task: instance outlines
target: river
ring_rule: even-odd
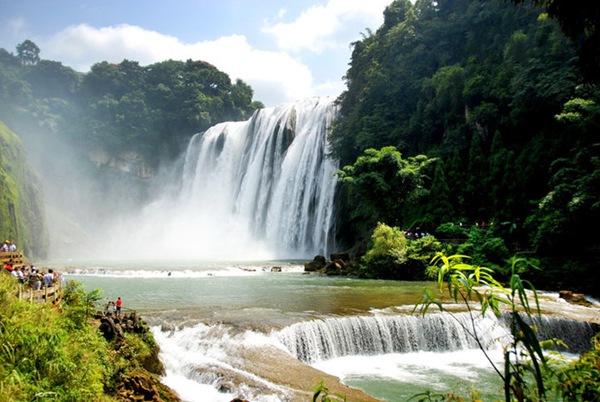
[[[432,283],[370,280],[305,274],[300,261],[224,262],[173,261],[134,262],[61,261],[52,265],[64,272],[65,280],[75,280],[84,284],[87,290],[103,289],[103,302],[121,297],[125,308],[134,309],[149,323],[161,349],[160,357],[168,371],[162,381],[171,387],[186,401],[228,402],[237,397],[253,401],[307,401],[321,380],[332,391],[346,395],[349,401],[368,401],[373,400],[404,401],[416,394],[430,390],[435,392],[456,391],[466,396],[469,389],[477,389],[485,400],[502,399],[501,385],[483,354],[456,324],[457,320],[469,320],[463,312],[453,318],[445,314],[429,314],[425,318],[412,315],[412,309],[425,288]],[[501,320],[487,316],[477,323],[492,359],[500,364],[507,331]],[[546,294],[544,304],[548,311],[561,312],[590,321],[600,317],[597,307],[587,308],[568,305],[554,294]],[[594,333],[588,324],[565,322],[553,318],[552,324],[576,343]]]

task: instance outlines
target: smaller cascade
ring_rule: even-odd
[[[541,317],[541,322],[536,317],[534,325],[538,330],[538,337],[539,341],[556,339],[561,341],[567,347],[558,346],[557,349],[561,351],[580,354],[588,350],[593,346],[591,340],[596,333],[600,332],[600,325],[590,323],[583,321],[545,315]],[[508,316],[504,316],[503,319],[508,321]]]
[[[439,352],[457,350],[473,349],[478,347],[477,341],[464,329],[472,327],[471,319],[468,313],[451,314],[442,313],[428,315],[424,317],[412,316],[366,316],[334,318],[297,323],[283,329],[276,334],[279,340],[292,355],[305,362],[310,363],[351,355],[379,355],[391,353],[404,353],[420,351],[430,351]],[[508,339],[508,331],[492,314],[485,317],[477,316],[475,322],[481,343],[487,348],[499,346]]]

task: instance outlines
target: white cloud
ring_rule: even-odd
[[[328,49],[345,47],[358,38],[359,34],[367,28],[372,28],[380,26],[383,20],[383,10],[392,0],[331,0],[325,5],[318,5],[312,6],[305,11],[294,21],[287,23],[280,22],[266,27],[262,30],[273,35],[280,49],[296,52],[306,50],[317,53],[321,53]]]
[[[228,74],[232,80],[240,78],[253,87],[255,94],[255,99],[263,101],[266,105],[273,105],[285,101],[299,99],[312,96],[311,89],[313,85],[312,73],[308,67],[286,53],[259,50],[252,47],[242,35],[225,36],[213,41],[205,41],[187,44],[174,37],[130,25],[123,25],[99,28],[83,24],[69,27],[52,36],[49,40],[40,43],[45,52],[45,58],[58,60],[80,71],[88,71],[92,64],[101,61],[107,61],[117,63],[125,59],[138,61],[142,66],[169,59],[180,60],[190,59],[207,61]]]
[[[383,10],[392,0],[329,0],[325,5],[309,7],[292,22],[267,25],[262,31],[271,34],[280,50],[264,50],[249,42],[245,35],[226,35],[214,40],[185,43],[173,36],[127,24],[97,28],[86,24],[72,25],[47,38],[33,38],[43,51],[42,58],[57,60],[80,71],[88,71],[92,64],[102,61],[118,63],[125,59],[138,61],[142,66],[169,59],[180,60],[202,60],[212,64],[229,75],[232,80],[240,78],[254,88],[254,98],[263,102],[268,106],[313,96],[338,95],[345,88],[341,79],[350,58],[350,42],[360,39],[360,35],[366,28],[379,28],[383,19]],[[276,13],[277,22],[289,17],[289,10],[279,9]],[[22,29],[26,21],[16,21],[13,29]]]

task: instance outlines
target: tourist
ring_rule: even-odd
[[[15,267],[17,268],[13,270],[12,274],[22,283],[26,282],[25,281],[25,278],[22,270],[21,267]]]
[[[4,267],[7,271],[12,272],[14,269],[13,265],[13,261],[12,258],[9,262],[4,265]]]
[[[19,279],[19,269],[18,267],[16,268],[11,271],[11,275],[13,276],[17,279]]]
[[[54,277],[53,270],[51,269],[49,269],[47,273],[43,275],[44,285],[47,287],[53,286],[52,285],[54,281]]]
[[[108,301],[108,302],[105,309],[105,315],[107,316],[112,314],[114,310],[115,307],[114,302],[110,301]]]
[[[1,245],[0,246],[0,252],[8,252],[9,250],[9,246],[8,248],[9,241],[7,240]]]
[[[38,271],[33,268],[32,267],[32,272],[29,279],[29,283],[30,283],[34,291],[40,290],[41,289],[41,285],[43,281],[43,277]]]
[[[115,303],[116,309],[116,315],[119,316],[120,314],[121,309],[122,305],[122,301],[120,297],[119,296]]]

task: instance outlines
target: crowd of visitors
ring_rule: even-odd
[[[51,287],[60,280],[59,275],[51,269],[43,271],[33,265],[21,264],[17,264],[13,259],[9,259],[2,268],[2,271],[8,272],[23,284],[30,286],[34,290],[39,290],[45,287]],[[0,258],[3,253],[10,253],[18,250],[17,249],[16,245],[8,240],[6,240],[0,247]]]

